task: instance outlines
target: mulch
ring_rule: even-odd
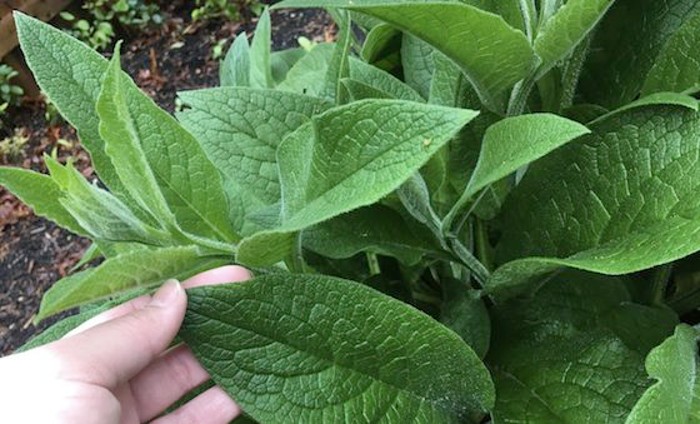
[[[0,356],[11,353],[39,331],[71,312],[52,318],[34,327],[33,322],[43,294],[57,280],[69,274],[89,245],[89,240],[74,235],[39,217],[0,186]],[[189,19],[193,2],[181,0],[172,2],[161,1],[161,9],[165,12],[166,20],[162,27],[127,38],[122,48],[122,66],[135,80],[138,85],[166,110],[174,111],[177,91],[218,86],[219,60],[212,57],[212,47],[222,39],[230,41],[243,30],[250,35],[255,26],[255,18],[246,17],[242,22],[231,22],[220,19],[194,23]],[[18,166],[46,173],[43,154],[54,154],[62,161],[73,160],[78,170],[89,179],[95,178],[88,154],[81,148],[74,129],[47,113],[44,103],[35,99],[27,99],[21,107],[11,110],[6,122],[12,123],[12,128],[0,129],[0,140],[18,131],[17,135],[27,139],[19,153],[0,155],[0,165]],[[295,10],[291,11],[272,11],[273,48],[277,50],[297,46],[297,37],[304,36],[314,41],[324,41],[332,37],[335,28],[329,15],[317,10]]]

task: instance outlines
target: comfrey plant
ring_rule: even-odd
[[[95,242],[86,259],[103,255],[101,265],[62,279],[44,296],[39,319],[81,305],[82,313],[62,322],[31,343],[50,341],[100,310],[160,284],[166,277],[185,278],[202,270],[234,261],[252,267],[258,277],[246,283],[191,289],[188,313],[180,335],[219,384],[258,422],[576,423],[581,422],[682,423],[699,421],[696,333],[688,314],[700,306],[700,267],[688,256],[700,250],[700,112],[693,96],[700,81],[700,2],[684,0],[542,0],[538,1],[286,0],[275,7],[326,7],[341,29],[336,43],[271,53],[269,14],[263,13],[252,43],[238,36],[222,64],[221,87],[180,93],[184,109],[175,120],[144,95],[120,69],[118,49],[110,62],[63,33],[23,15],[16,15],[22,48],[43,90],[78,131],[105,188],[88,182],[70,166],[46,157],[51,176],[13,168],[0,169],[0,181],[45,217]]]

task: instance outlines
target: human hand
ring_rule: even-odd
[[[173,280],[166,283],[152,296],[143,296],[109,310],[89,320],[60,340],[23,353],[0,359],[0,418],[6,423],[87,424],[122,424],[143,423],[154,419],[186,393],[208,380],[209,376],[185,344],[167,349],[177,333],[185,314],[187,300],[184,288],[212,284],[247,280],[251,276],[246,269],[236,266],[226,266],[202,273],[180,284]],[[240,413],[239,408],[223,390],[216,386],[207,390],[170,414],[155,419],[154,424],[196,423],[227,424]]]

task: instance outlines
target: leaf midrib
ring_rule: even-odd
[[[221,322],[231,327],[251,333],[262,337],[274,343],[289,347],[299,352],[330,364],[332,366],[348,370],[354,373],[362,375],[372,381],[380,382],[400,393],[406,393],[408,397],[420,402],[424,402],[430,405],[435,409],[448,416],[454,415],[450,411],[446,411],[440,404],[428,398],[407,389],[358,369],[342,364],[338,364],[333,360],[303,348],[297,346],[291,343],[287,343],[277,340],[273,336],[255,329],[247,328],[243,325],[235,324],[223,320],[219,317],[213,316],[203,311],[191,309],[190,311],[203,317],[212,322]],[[295,316],[285,312],[285,315],[305,323],[309,323]],[[257,302],[266,303],[259,299],[252,299]],[[267,303],[277,309],[277,304]],[[221,301],[221,299],[216,300]]]
[[[148,155],[145,154],[145,150],[143,146],[143,137],[139,126],[134,118],[133,111],[127,107],[128,117],[130,130],[137,137],[137,141],[144,154],[145,158],[150,170],[157,180],[156,183],[160,186],[159,182],[161,182],[193,212],[202,219],[202,221],[224,240],[229,241],[233,240],[224,233],[206,217],[189,201],[182,196],[179,191],[174,188],[172,182],[163,176],[156,167],[152,166]],[[140,96],[144,94],[131,84],[127,84],[127,87],[123,87],[125,90],[135,92],[134,90],[138,91],[136,94]],[[150,97],[143,100],[150,103],[149,106],[154,106],[160,110]],[[193,141],[193,137],[183,129],[183,133]],[[190,143],[190,147],[197,147],[196,142]],[[170,210],[171,208],[166,199],[166,207]],[[204,151],[200,149],[202,155],[206,158]],[[175,119],[168,115],[167,119]],[[218,170],[214,170],[218,175]],[[219,183],[221,181],[219,176]]]

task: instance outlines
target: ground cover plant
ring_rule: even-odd
[[[67,11],[61,12],[60,17],[70,24],[69,33],[75,37],[87,43],[96,49],[103,50],[112,44],[116,35],[115,24],[119,24],[123,30],[142,30],[151,25],[160,25],[163,21],[158,5],[142,0],[90,0],[83,3],[81,8],[85,13],[86,17],[79,17]]]
[[[180,93],[182,108],[176,119],[155,106],[120,69],[118,47],[110,61],[63,33],[24,15],[16,15],[22,48],[39,83],[88,148],[102,184],[89,183],[68,164],[46,157],[51,176],[15,168],[0,168],[0,181],[39,213],[94,242],[86,258],[105,257],[100,266],[63,278],[45,295],[38,319],[78,306],[83,312],[54,326],[27,346],[49,342],[99,311],[159,285],[167,277],[185,278],[207,268],[234,261],[253,268],[257,276],[250,282],[191,290],[187,317],[180,334],[213,377],[258,422],[571,422],[682,423],[699,421],[695,311],[700,304],[698,269],[694,254],[700,250],[700,116],[695,95],[700,77],[697,43],[700,6],[696,1],[522,1],[288,0],[275,7],[328,7],[340,26],[337,42],[271,53],[269,14],[263,13],[252,41],[239,35],[221,65],[221,87]]]

